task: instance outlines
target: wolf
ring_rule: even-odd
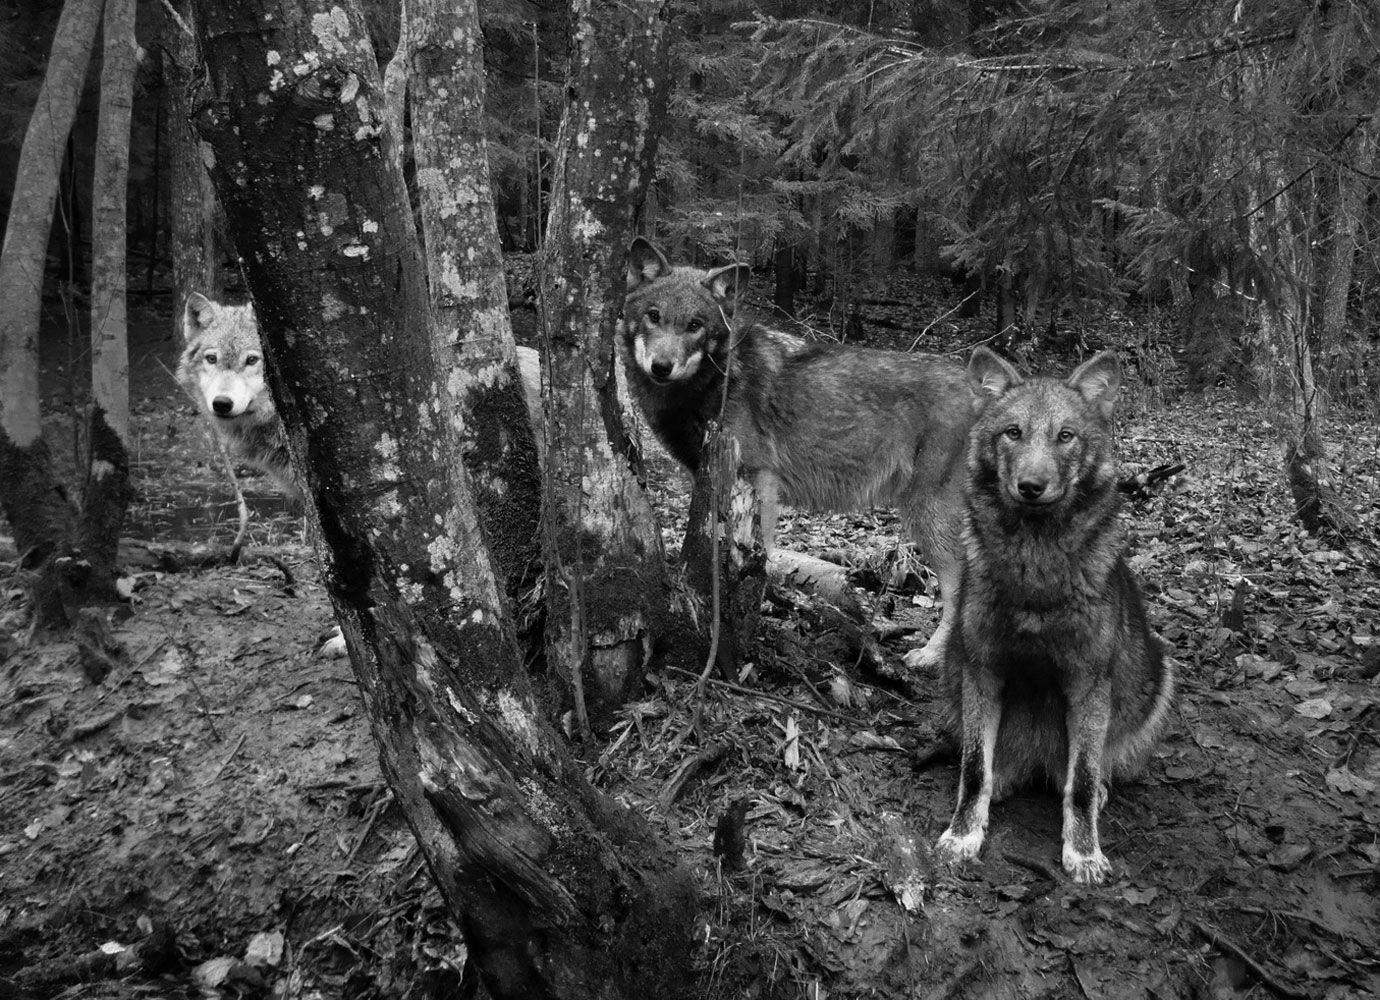
[[[990,802],[1026,780],[1044,776],[1063,789],[1062,865],[1078,883],[1101,883],[1112,869],[1099,844],[1097,822],[1109,780],[1135,773],[1142,765],[1166,717],[1175,687],[1173,668],[1150,631],[1140,589],[1125,560],[1113,458],[1113,411],[1122,376],[1115,355],[1102,351],[1065,378],[1025,377],[991,350],[977,348],[967,369],[976,416],[968,445],[963,560],[956,622],[945,652],[943,678],[950,724],[960,748],[959,783],[952,821],[937,842],[940,853],[956,861],[976,857],[984,840]]]
[[[654,434],[674,458],[691,470],[697,468],[706,424],[723,409],[725,426],[739,444],[743,467],[760,495],[763,542],[771,556],[779,501],[817,510],[853,510],[875,505],[895,506],[938,580],[944,606],[940,624],[924,648],[910,651],[905,660],[910,667],[936,666],[953,620],[959,572],[963,457],[972,416],[964,367],[936,356],[808,342],[769,328],[740,305],[751,276],[747,265],[733,264],[709,270],[673,265],[648,239],[637,237],[628,248],[626,296],[618,333],[630,392]]]
[[[268,474],[289,497],[300,497],[300,490],[292,472],[284,431],[265,379],[264,356],[253,305],[224,305],[194,291],[188,296],[183,315],[184,348],[175,376],[231,456]]]
[[[183,318],[184,349],[175,376],[233,458],[268,473],[288,497],[299,498],[301,491],[291,467],[284,430],[265,379],[264,358],[257,321],[252,305],[228,305],[215,302],[197,291],[188,295]],[[518,346],[516,358],[530,418],[541,444],[540,362],[535,350]]]

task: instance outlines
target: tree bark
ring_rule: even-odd
[[[659,530],[633,466],[635,458],[616,395],[613,334],[623,294],[625,248],[631,240],[635,206],[645,192],[669,95],[666,0],[572,0],[572,48],[567,83],[568,100],[558,137],[551,212],[539,265],[539,321],[545,337],[546,383],[552,387],[547,424],[546,562],[548,606],[548,664],[571,692],[582,730],[624,701],[641,680],[666,603],[665,568]]]
[[[0,259],[0,498],[29,576],[36,626],[65,626],[64,592],[81,581],[63,577],[75,564],[70,557],[76,514],[52,471],[49,454],[42,438],[39,387],[38,338],[46,254],[64,152],[80,95],[101,10],[100,0],[71,0],[63,6],[43,83],[27,127]]]
[[[1251,217],[1250,230],[1257,254],[1270,265],[1275,277],[1258,313],[1260,330],[1259,375],[1267,396],[1277,409],[1283,471],[1295,505],[1295,515],[1306,530],[1313,534],[1346,531],[1341,507],[1337,502],[1325,445],[1322,393],[1315,374],[1315,343],[1318,315],[1311,307],[1311,290],[1319,274],[1313,245],[1318,205],[1307,201],[1307,193],[1298,197],[1286,187],[1283,172],[1268,158],[1261,163],[1259,208]]]
[[[216,235],[216,200],[201,143],[192,125],[187,95],[201,60],[189,21],[192,13],[187,0],[179,0],[172,12],[164,9],[165,66],[170,168],[171,251],[174,289],[173,318],[176,339],[181,342],[186,296],[195,291],[220,302],[224,291],[224,277]]]
[[[664,854],[639,819],[595,793],[536,705],[479,525],[466,468],[454,459],[462,431],[432,339],[424,271],[377,66],[357,0],[196,0],[197,23],[209,72],[197,123],[214,151],[214,174],[260,319],[272,387],[306,493],[336,614],[343,627],[384,770],[494,998],[605,998],[685,995],[692,896],[688,879]]]
[[[134,0],[106,0],[103,22],[104,41],[93,199],[93,254],[91,306],[92,382],[93,404],[90,411],[87,476],[83,492],[79,549],[90,565],[90,597],[104,602],[115,602],[114,572],[122,526],[132,496],[127,445],[129,433],[129,374],[126,299],[127,198],[131,115],[136,53]]]
[[[486,81],[477,0],[405,0],[400,50],[407,59],[414,154],[438,357],[448,369],[449,386],[455,401],[461,451],[470,475],[486,540],[507,593],[514,596],[539,552],[541,484],[535,440],[517,364],[484,130]]]
[[[1357,250],[1356,233],[1365,213],[1367,192],[1376,157],[1380,129],[1373,120],[1358,125],[1345,150],[1345,155],[1337,166],[1335,205],[1330,221],[1319,300],[1320,357],[1331,360],[1329,384],[1346,389],[1356,382],[1356,363],[1364,349],[1364,336],[1348,337],[1347,310]]]

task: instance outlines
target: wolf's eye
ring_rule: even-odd
[[[655,308],[650,308],[646,311],[645,315],[648,321],[653,324],[659,324],[661,320],[661,316],[659,310]]]
[[[1065,427],[1058,433],[1057,438],[1058,442],[1062,444],[1066,444],[1073,440],[1076,435],[1074,431]]]
[[[699,331],[703,326],[703,322],[697,317],[689,320],[686,325],[687,331],[693,333]]]
[[[1020,427],[1014,425],[1007,428],[1003,431],[1003,435],[1010,440],[1015,441],[1019,440],[1022,436],[1022,431]]]
[[[246,356],[245,362],[247,366],[257,365],[260,360],[260,356],[253,354]]]
[[[216,352],[207,352],[204,356],[205,363],[212,365],[216,364],[218,359]]]

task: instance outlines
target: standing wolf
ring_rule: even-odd
[[[1167,712],[1174,686],[1172,669],[1149,630],[1140,590],[1124,559],[1113,464],[1111,417],[1121,377],[1115,357],[1104,351],[1083,364],[1066,380],[1023,376],[993,352],[979,347],[968,370],[978,416],[970,437],[963,566],[956,623],[945,657],[945,685],[961,749],[957,802],[950,826],[939,839],[939,850],[958,860],[976,857],[984,840],[990,799],[1039,774],[1063,787],[1063,867],[1079,882],[1100,883],[1112,870],[1098,843],[1097,820],[1109,779],[1133,773],[1142,764]]]
[[[654,433],[675,459],[694,470],[707,422],[718,414],[726,383],[725,426],[739,444],[744,467],[760,494],[764,545],[771,554],[779,497],[798,506],[826,510],[853,510],[874,505],[895,505],[927,563],[937,574],[944,605],[941,623],[925,647],[906,655],[909,666],[937,664],[953,619],[958,575],[963,452],[972,417],[963,367],[933,356],[805,342],[758,324],[738,303],[751,275],[747,266],[734,264],[708,271],[672,265],[656,246],[639,236],[628,251],[627,295],[620,330],[629,387]]]
[[[183,316],[184,349],[177,371],[177,380],[194,401],[231,456],[269,474],[290,497],[301,494],[292,473],[284,432],[265,379],[263,353],[253,306],[221,305],[196,292],[189,294]]]

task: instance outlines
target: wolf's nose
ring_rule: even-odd
[[[662,361],[653,361],[650,367],[650,372],[654,377],[664,379],[669,377],[673,370],[673,364]]]
[[[1018,490],[1022,498],[1028,501],[1036,500],[1046,491],[1046,484],[1040,481],[1028,480],[1022,480],[1018,482]]]
[[[215,413],[220,416],[228,416],[231,412],[233,408],[233,401],[227,396],[217,396],[212,402],[212,408]]]

